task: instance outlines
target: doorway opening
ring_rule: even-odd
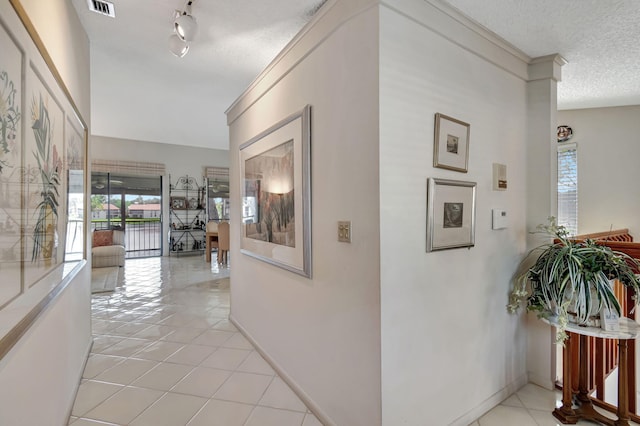
[[[125,231],[126,258],[134,258],[162,256],[162,176],[139,176],[96,172],[91,175],[91,231],[98,229],[116,229]]]

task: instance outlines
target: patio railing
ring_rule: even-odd
[[[160,256],[162,253],[162,226],[159,218],[145,218],[141,219],[127,218],[125,221],[125,236],[126,258],[130,258]],[[121,228],[121,220],[109,221],[105,219],[93,219],[91,222],[91,230]]]

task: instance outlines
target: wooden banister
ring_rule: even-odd
[[[595,391],[595,404],[607,409],[616,408],[604,402],[605,398],[605,380],[617,366],[618,354],[618,346],[616,340],[588,337],[587,347],[589,367],[588,387],[590,392]],[[610,231],[587,234],[576,236],[574,240],[582,240],[591,239],[616,251],[621,252],[640,260],[640,243],[633,243],[633,238],[628,232],[628,228]],[[631,340],[628,346],[628,356],[631,361],[628,367],[628,407],[634,421],[638,421],[636,402],[636,359],[635,340]],[[622,314],[628,318],[635,319],[634,303],[631,292],[627,291],[625,286],[616,280],[614,284],[614,292],[621,305]],[[578,377],[578,359],[574,358],[572,362],[572,376],[570,382],[573,389],[577,389]],[[578,344],[578,336],[569,332],[572,343]],[[566,377],[563,382],[567,383]],[[637,269],[635,273],[640,273]]]

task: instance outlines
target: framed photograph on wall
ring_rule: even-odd
[[[442,168],[466,173],[468,169],[469,146],[470,124],[461,121],[443,114],[437,113],[435,117],[434,154],[434,167]]]
[[[310,201],[311,197],[310,166],[310,120],[311,108],[308,104],[300,111],[289,116],[240,146],[241,195],[243,216],[241,243],[241,252],[247,255],[306,277],[311,277],[311,218]]]
[[[456,248],[474,246],[475,238],[476,183],[463,181],[429,178],[428,182],[427,197],[428,202],[427,209],[427,237],[426,252]]]

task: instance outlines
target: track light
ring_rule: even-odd
[[[194,17],[190,15],[184,14],[175,20],[174,25],[176,34],[184,41],[191,41],[194,39],[198,29],[196,21]]]
[[[169,45],[169,49],[171,53],[175,55],[176,57],[181,58],[185,56],[189,50],[189,45],[185,41],[181,40],[179,36],[175,33],[170,36],[168,41]]]
[[[169,38],[169,49],[171,53],[180,58],[184,57],[187,53],[189,49],[189,45],[187,42],[192,41],[196,36],[198,28],[196,20],[191,13],[191,6],[195,0],[188,0],[183,11],[177,10],[176,11],[173,27],[173,33]]]
[[[184,11],[181,14],[174,22],[174,28],[176,33],[181,40],[186,41],[192,41],[195,37],[197,33],[198,28],[196,20],[192,15],[191,10],[192,0],[188,1]]]

